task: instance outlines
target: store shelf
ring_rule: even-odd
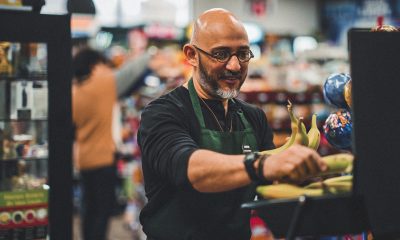
[[[312,91],[300,92],[296,93],[285,91],[279,90],[281,91],[260,91],[244,92],[240,93],[239,98],[247,102],[264,104],[265,103],[273,103],[286,105],[289,99],[293,104],[310,104],[316,102],[323,102],[324,100],[322,91]]]
[[[16,157],[14,158],[0,158],[0,164],[7,162],[14,162],[22,160],[29,161],[35,161],[46,160],[49,158],[47,157]]]
[[[8,122],[25,123],[27,122],[30,123],[34,122],[39,123],[45,123],[49,120],[47,119],[42,118],[34,119],[13,119],[9,118],[5,119],[6,118],[0,118],[0,122]]]
[[[0,81],[36,81],[45,80],[48,78],[47,74],[29,75],[4,75],[0,74]]]

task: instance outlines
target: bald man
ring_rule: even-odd
[[[185,45],[183,50],[188,62],[193,66],[193,76],[188,82],[149,104],[143,111],[138,137],[142,153],[142,162],[146,194],[149,200],[141,213],[140,219],[149,240],[229,239],[250,239],[249,217],[250,213],[239,209],[242,203],[253,200],[255,196],[255,186],[260,183],[265,184],[275,180],[282,181],[299,182],[326,169],[319,155],[311,149],[300,146],[294,146],[281,153],[267,157],[258,155],[254,152],[274,148],[272,135],[264,111],[236,98],[247,75],[249,61],[253,58],[247,34],[243,25],[232,13],[223,9],[212,9],[201,14],[194,24],[193,34],[190,43]]]

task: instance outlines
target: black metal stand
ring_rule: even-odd
[[[298,203],[295,209],[292,220],[291,220],[288,231],[287,232],[287,240],[294,240],[296,232],[297,227],[303,211],[305,205],[307,201],[307,197],[304,195],[303,195],[298,198]]]

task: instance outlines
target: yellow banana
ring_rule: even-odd
[[[337,182],[325,183],[325,184],[327,187],[327,192],[330,193],[336,194],[341,193],[347,193],[352,191],[352,182],[350,181],[346,181],[344,182]]]
[[[328,167],[327,171],[321,173],[320,175],[332,174],[337,173],[351,173],[353,165],[354,156],[352,154],[346,153],[337,153],[339,154],[335,154],[322,157],[322,160],[326,163]]]
[[[291,122],[291,125],[298,125],[298,118],[294,115],[293,110],[293,106],[291,102],[290,101],[289,99],[288,102],[287,108]]]
[[[291,122],[291,135],[289,139],[283,145],[278,148],[273,149],[260,152],[258,153],[262,154],[266,154],[271,155],[279,153],[285,150],[295,143],[301,144],[307,146],[308,144],[308,137],[306,132],[306,128],[303,121],[303,118],[298,119],[294,114],[293,111],[293,107],[292,103],[288,100],[288,103],[287,108],[290,116]]]
[[[290,147],[290,146],[294,144],[298,130],[297,132],[297,127],[295,124],[293,127],[292,125],[291,132],[292,130],[290,138],[281,146],[277,148],[269,150],[267,150],[259,152],[259,154],[266,154],[271,155],[279,153],[285,150]]]
[[[304,124],[304,120],[303,117],[300,117],[298,120],[298,134],[297,134],[295,142],[304,146],[308,146],[309,142],[308,136],[307,135],[306,128]]]
[[[291,116],[291,135],[289,139],[281,146],[277,148],[269,150],[264,150],[266,151],[259,152],[259,154],[266,154],[271,155],[279,153],[285,150],[295,143],[298,133],[298,123],[296,120],[296,118],[292,118]],[[289,102],[288,100],[289,104],[287,107],[290,115],[290,112],[289,107],[291,110],[292,106],[292,105],[290,101]]]
[[[335,182],[337,181],[325,182],[326,181],[320,182],[315,182],[308,185],[303,188],[307,189],[320,189],[324,191],[324,193],[333,193],[331,194],[345,193],[350,192],[352,189],[352,181],[347,181],[349,180],[345,181],[341,181]]]
[[[296,138],[295,143],[300,144],[306,146],[308,146],[308,136],[307,138],[306,128],[304,124],[304,121],[302,117],[298,118],[295,115],[293,111],[293,106],[289,99],[287,107],[289,114],[291,122],[291,126],[293,125],[297,125],[298,127],[298,132]]]
[[[311,127],[307,134],[308,138],[308,147],[313,148],[311,149],[317,150],[319,146],[320,142],[320,132],[317,125],[317,115],[313,113],[312,118]]]
[[[342,176],[341,176],[329,178],[323,181],[326,183],[339,182],[350,182],[348,181],[352,182],[353,178],[353,176],[351,175],[344,175]]]
[[[298,197],[302,195],[313,196],[320,196],[324,193],[323,189],[308,189],[289,184],[276,184],[274,185],[258,186],[256,190],[262,197],[270,199],[287,198],[294,198]]]

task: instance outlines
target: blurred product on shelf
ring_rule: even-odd
[[[13,70],[12,65],[11,65],[7,56],[10,45],[10,43],[6,42],[0,42],[0,74],[6,74],[10,75],[11,74]]]
[[[43,185],[48,181],[44,178],[39,178],[31,174],[28,174],[29,172],[28,168],[29,164],[24,160],[19,160],[17,166],[17,174],[12,177],[11,180],[11,191],[19,191],[37,189],[42,189]]]
[[[391,25],[379,25],[371,29],[372,32],[397,32],[400,30],[396,27]]]
[[[0,0],[0,4],[6,5],[21,6],[22,4],[22,0]]]

